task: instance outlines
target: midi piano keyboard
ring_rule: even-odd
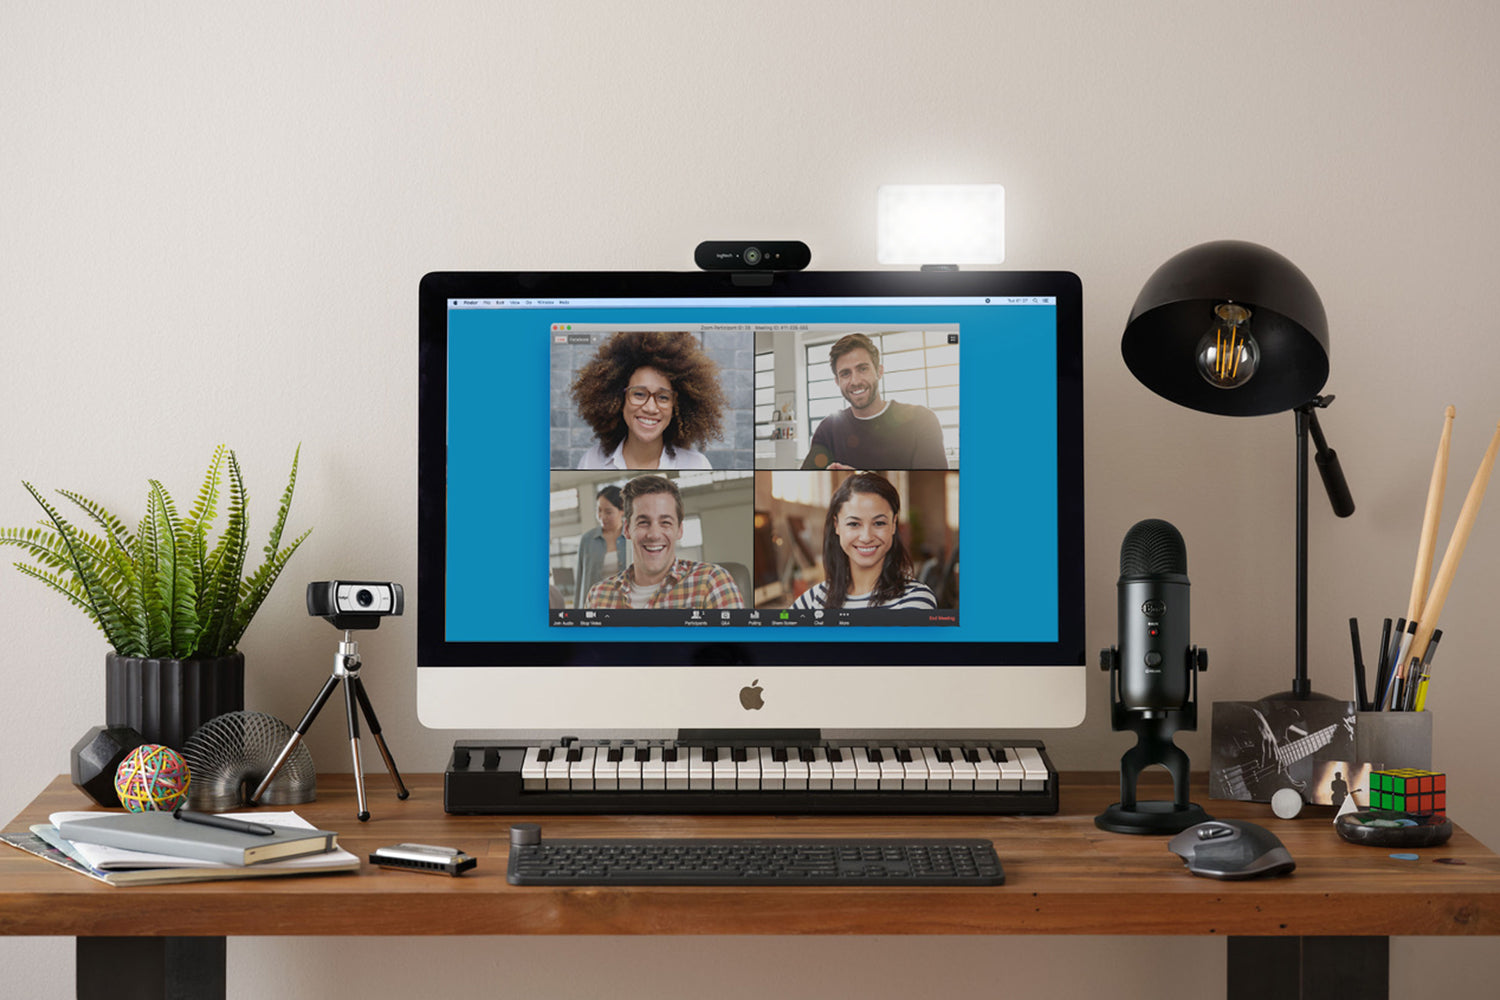
[[[828,742],[796,746],[709,746],[662,741],[566,741],[530,746],[467,740],[457,742],[445,774],[445,810],[455,814],[722,813],[875,814],[1050,814],[1058,812],[1058,776],[1039,740],[918,744],[907,742],[849,745]]]

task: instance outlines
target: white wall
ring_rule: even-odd
[[[1171,519],[1188,539],[1198,641],[1214,653],[1205,699],[1251,698],[1289,683],[1292,566],[1292,418],[1224,419],[1173,407],[1134,382],[1119,359],[1118,336],[1140,284],[1171,253],[1208,238],[1249,238],[1289,255],[1320,288],[1332,325],[1334,407],[1323,416],[1360,508],[1340,522],[1313,496],[1311,672],[1318,687],[1343,694],[1350,673],[1345,620],[1404,610],[1431,458],[1446,403],[1459,408],[1444,538],[1500,411],[1492,312],[1500,76],[1492,66],[1500,9],[1485,3],[864,2],[650,3],[7,3],[0,12],[0,524],[29,524],[36,512],[17,481],[85,489],[113,507],[138,513],[148,475],[190,494],[215,442],[239,449],[263,529],[298,441],[304,458],[292,525],[317,529],[247,638],[250,707],[294,717],[323,677],[332,633],[301,609],[302,583],[334,575],[414,581],[416,280],[433,268],[691,268],[691,247],[704,238],[803,238],[822,269],[874,266],[874,190],[880,182],[999,182],[1007,185],[1009,267],[1076,270],[1085,285],[1090,645],[1109,644],[1119,538],[1140,517]],[[569,962],[588,942],[231,942],[232,996],[314,996],[329,992],[486,994],[505,981],[547,996],[990,994],[1001,979],[1042,997],[1125,983],[1124,994],[1156,993],[1154,967],[1187,964],[1177,996],[1198,996],[1222,972],[1220,940],[1027,941],[599,941],[605,962]],[[102,642],[43,588],[11,571],[0,573],[7,651],[0,716],[0,815],[12,817],[65,762],[74,738],[102,719]],[[1500,849],[1500,801],[1492,793],[1500,680],[1489,632],[1500,587],[1500,510],[1484,510],[1446,613],[1434,759],[1451,774],[1455,817]],[[453,734],[423,732],[415,718],[411,621],[362,643],[387,736],[405,770],[437,770]],[[1398,941],[1394,984],[1485,996],[1500,972],[1500,945],[1490,941]],[[28,997],[70,996],[68,942],[0,941],[9,992]],[[1109,731],[1102,678],[1083,728],[1047,738],[1061,767],[1113,768],[1129,739]],[[785,949],[727,988],[714,971],[743,952]],[[330,724],[309,739],[324,769],[346,769],[338,728]],[[1207,731],[1183,739],[1196,762],[1206,762]]]

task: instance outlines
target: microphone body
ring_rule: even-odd
[[[1121,573],[1117,587],[1119,692],[1120,708],[1149,718],[1185,708],[1193,692],[1192,675],[1197,659],[1190,641],[1190,585],[1187,574],[1185,544],[1179,531],[1167,521],[1152,519],[1139,522],[1127,533],[1121,548]]]

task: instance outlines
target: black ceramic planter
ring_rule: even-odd
[[[238,652],[217,658],[197,660],[151,659],[118,656],[112,651],[106,655],[106,722],[108,726],[126,726],[138,731],[145,740],[180,750],[188,737],[204,723],[220,714],[244,709],[244,655]]]

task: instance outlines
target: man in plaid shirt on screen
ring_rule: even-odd
[[[590,609],[725,609],[745,607],[744,600],[730,574],[720,566],[675,557],[675,546],[682,536],[683,506],[679,490],[671,480],[658,475],[639,475],[622,487],[625,514],[624,533],[633,548],[633,564],[628,569],[591,587],[584,606]]]

